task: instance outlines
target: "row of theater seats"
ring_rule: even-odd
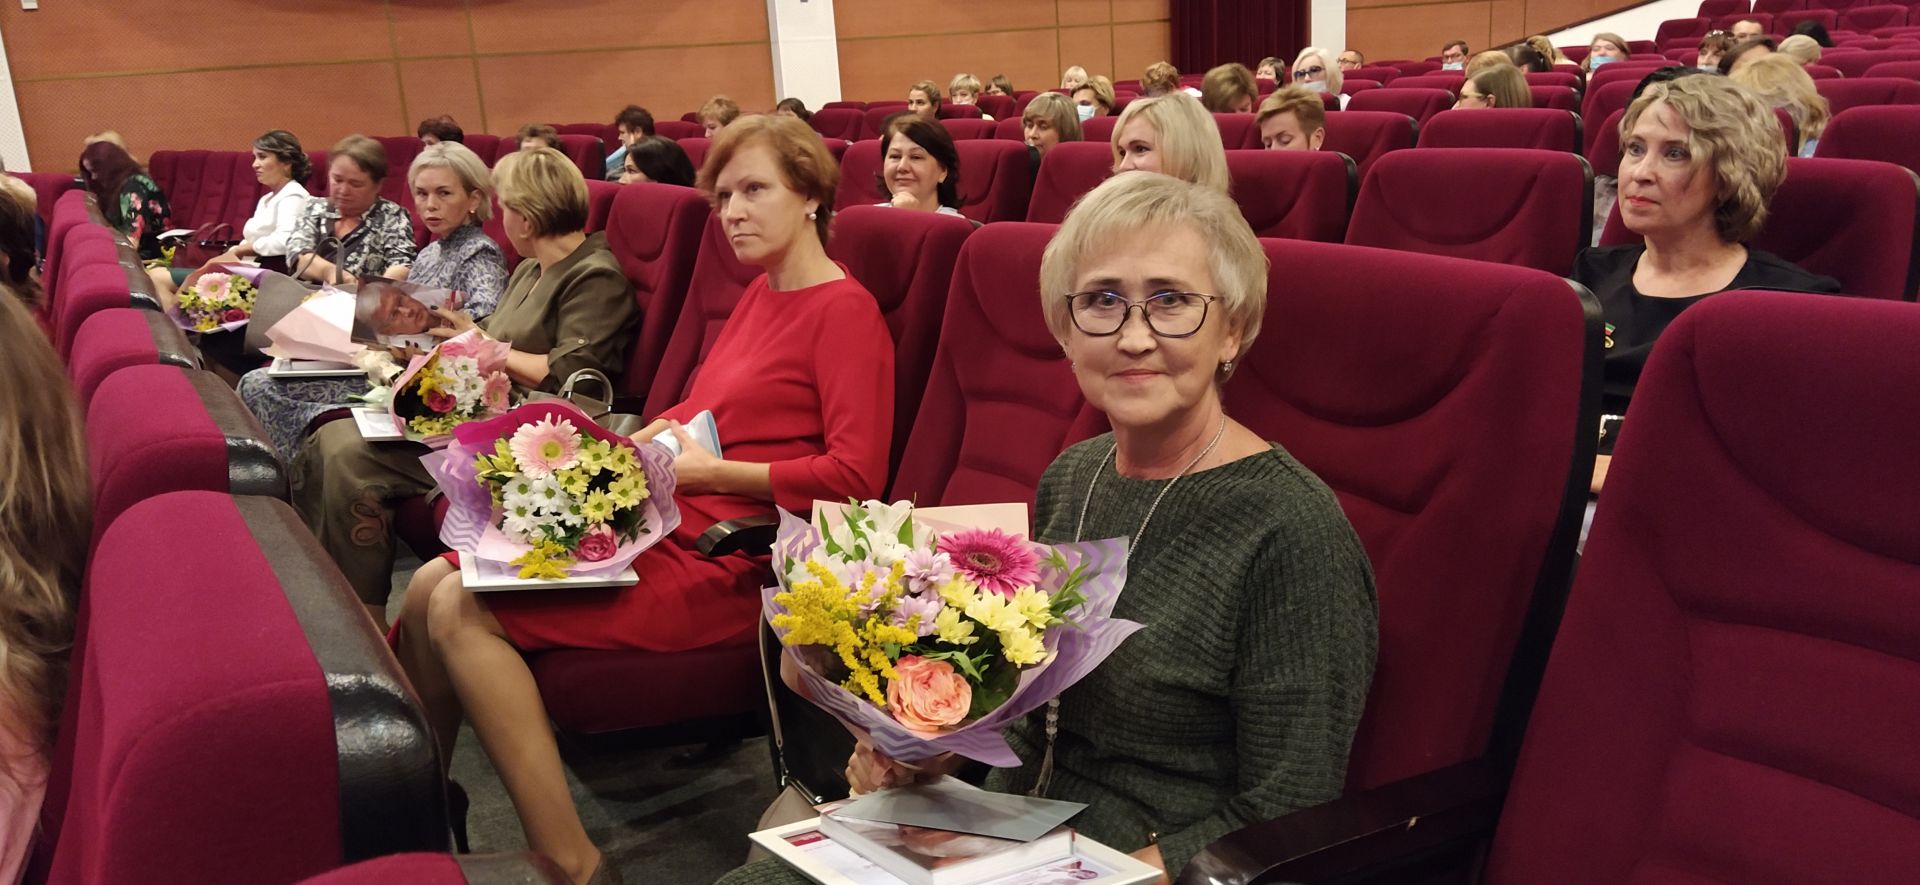
[[[329,883],[560,883],[566,880],[543,861],[529,857],[449,858],[448,849],[445,790],[431,734],[399,668],[347,583],[287,503],[286,471],[232,390],[200,367],[200,356],[152,299],[136,258],[118,247],[86,194],[75,192],[56,204],[46,285],[50,321],[86,417],[94,532],[36,850],[26,881],[33,883],[294,883],[316,876]]]

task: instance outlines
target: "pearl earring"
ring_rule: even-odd
[[[810,211],[807,215],[808,221],[817,221],[817,211]]]
[[[1223,373],[1230,373],[1232,370],[1234,365],[1233,360],[1226,360],[1221,363],[1220,370]]]

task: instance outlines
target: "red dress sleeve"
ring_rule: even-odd
[[[826,451],[771,463],[771,481],[776,504],[796,513],[809,512],[814,500],[874,499],[884,494],[893,427],[894,385],[894,344],[871,294],[856,283],[836,295],[830,309],[821,312],[811,350],[819,395],[821,428]]]

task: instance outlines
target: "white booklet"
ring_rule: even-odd
[[[753,833],[750,838],[818,885],[906,885],[902,880],[819,832],[819,818],[815,818]],[[1152,881],[1161,874],[1159,870],[1112,848],[1081,835],[1074,836],[1074,857],[1016,872],[980,885],[1141,885]]]
[[[722,457],[722,450],[713,413],[709,410],[700,412],[687,421],[684,425],[689,434],[700,444],[716,457]],[[666,448],[676,457],[681,454],[679,439],[669,429],[654,436],[654,441]]]
[[[378,442],[405,441],[406,437],[395,425],[392,416],[386,409],[355,408],[350,410],[354,421],[363,439]]]
[[[350,378],[366,375],[365,371],[350,363],[321,360],[292,359],[283,357],[276,357],[267,369],[267,376],[273,378]]]
[[[518,567],[480,560],[477,556],[464,552],[460,555],[463,587],[472,592],[483,592],[540,589],[581,589],[631,586],[638,583],[637,572],[630,566],[617,573],[602,575],[586,575],[557,579],[523,579],[518,577]]]

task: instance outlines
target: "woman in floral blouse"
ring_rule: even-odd
[[[288,240],[288,267],[296,277],[317,282],[353,282],[364,276],[404,278],[417,253],[411,221],[405,208],[379,196],[388,168],[384,149],[378,141],[361,135],[350,135],[335,144],[330,155],[327,198],[310,200]]]
[[[121,146],[109,141],[98,141],[85,146],[80,161],[82,178],[88,191],[93,194],[106,221],[134,244],[142,260],[156,260],[162,256],[158,235],[172,226],[166,195],[140,165]]]

